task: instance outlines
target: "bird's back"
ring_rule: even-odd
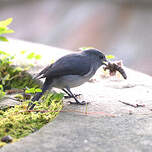
[[[54,63],[44,69],[39,73],[37,77],[43,78],[47,77],[45,78],[50,78],[59,77],[65,75],[82,75],[82,76],[88,73],[90,69],[91,63],[90,58],[89,60],[89,56],[82,55],[81,53],[73,53],[75,54],[70,54],[62,57],[59,59]]]

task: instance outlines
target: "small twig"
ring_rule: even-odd
[[[23,93],[25,91],[22,89],[9,89],[11,90],[7,90],[6,93],[6,94],[10,95],[10,94]]]
[[[120,102],[126,105],[136,108],[141,107],[145,107],[145,105],[135,104],[137,105],[135,105],[125,102],[119,100],[118,102]]]
[[[137,107],[145,107],[145,105],[143,104],[136,104]]]

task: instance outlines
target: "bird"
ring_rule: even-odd
[[[81,85],[88,81],[95,74],[99,67],[103,65],[107,65],[108,62],[105,56],[102,52],[97,49],[91,49],[93,48],[82,51],[66,55],[60,58],[55,62],[45,68],[39,73],[34,77],[40,79],[45,78],[44,84],[43,84],[42,88],[42,92],[37,92],[31,100],[32,102],[29,103],[27,109],[32,110],[35,106],[34,101],[38,101],[47,90],[53,88],[58,88],[63,90],[69,97],[74,98],[75,102],[75,104],[84,105],[87,103],[84,101],[80,102],[76,97],[71,91],[70,89]]]

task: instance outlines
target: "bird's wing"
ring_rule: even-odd
[[[61,58],[51,65],[47,67],[38,74],[38,76],[42,76],[39,78],[52,78],[61,76],[66,75],[84,75],[88,73],[90,69],[91,65],[91,63],[89,59],[87,59],[87,56],[84,56],[80,54],[69,54],[71,55],[67,55]]]
[[[52,64],[48,66],[43,69],[40,73],[36,74],[37,75],[33,77],[36,78],[40,78],[38,79],[43,78],[43,75],[47,72],[49,68],[51,68],[53,64]]]

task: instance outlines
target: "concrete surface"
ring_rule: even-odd
[[[28,152],[71,152],[120,152],[150,152],[152,148],[151,139],[152,141],[151,130],[152,120],[151,116],[145,116],[127,115],[119,117],[111,118],[113,117],[97,117],[83,116],[78,114],[72,113],[60,113],[60,115],[51,123],[45,126],[37,132],[23,139],[19,142],[7,145],[0,150],[2,152],[13,152],[17,151]]]
[[[88,106],[83,106],[69,105],[66,98],[65,105],[63,109],[54,121],[48,124],[43,127],[38,131],[22,139],[18,142],[11,144],[9,144],[0,149],[0,152],[13,152],[17,151],[28,152],[76,152],[76,151],[83,152],[151,152],[152,146],[152,132],[151,134],[152,126],[152,79],[150,76],[125,68],[128,76],[128,80],[123,80],[120,76],[103,78],[104,76],[100,68],[97,73],[92,79],[91,83],[87,83],[79,87],[73,89],[73,93],[80,93],[84,94],[80,98],[80,100],[86,100],[91,102]],[[18,50],[22,49],[29,44],[29,49],[39,48],[41,54],[44,55],[43,52],[44,50],[48,51],[47,55],[50,53],[55,58],[59,58],[55,55],[58,55],[53,51],[49,52],[51,50],[54,50],[51,47],[19,41],[15,40],[18,42],[17,45]],[[57,49],[60,53],[59,54],[61,55],[69,53],[69,51],[62,52]],[[11,46],[4,44],[8,51],[10,48],[13,50]],[[134,106],[132,106],[121,103],[120,101],[128,103]],[[42,58],[41,62],[46,61],[45,57]]]

